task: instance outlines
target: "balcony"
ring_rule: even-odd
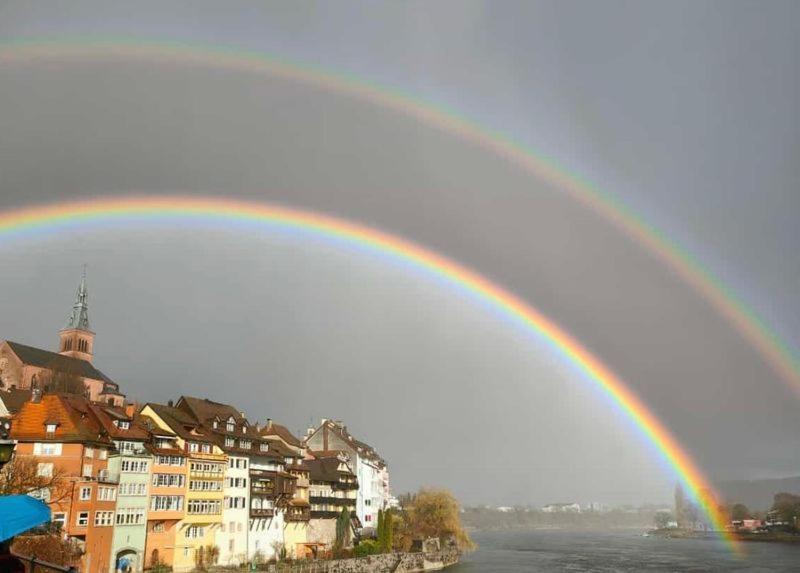
[[[250,517],[273,517],[275,512],[274,508],[262,508],[258,509],[252,508],[250,510]]]
[[[311,503],[318,504],[340,506],[351,506],[355,505],[356,500],[354,499],[340,497],[318,496],[310,496]]]
[[[292,509],[286,512],[284,516],[284,520],[288,522],[304,522],[310,520],[311,516],[310,508],[297,509]]]
[[[313,519],[334,519],[339,518],[340,512],[336,511],[316,511],[312,510],[310,513],[310,517]]]

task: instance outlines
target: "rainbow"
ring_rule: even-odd
[[[258,52],[219,47],[212,48],[180,43],[115,37],[107,38],[91,38],[74,39],[30,39],[0,43],[0,64],[27,63],[38,60],[59,61],[105,61],[111,58],[144,60],[157,63],[173,63],[215,67],[255,74],[266,74],[355,98],[402,114],[494,153],[538,178],[556,187],[604,218],[671,268],[733,326],[759,353],[781,379],[800,395],[800,360],[791,348],[728,288],[706,270],[687,252],[618,201],[575,174],[570,174],[549,158],[516,142],[504,134],[477,125],[449,109],[424,101],[397,89],[389,89],[350,75],[332,73],[312,66],[284,60]]]
[[[712,486],[695,462],[657,418],[623,382],[620,378],[569,334],[531,305],[480,274],[428,249],[397,236],[331,216],[274,205],[215,198],[201,198],[177,196],[141,197],[98,199],[47,205],[0,212],[0,241],[28,234],[98,223],[109,223],[128,220],[156,220],[175,217],[192,221],[220,222],[226,224],[245,222],[283,229],[309,232],[325,240],[361,247],[385,255],[392,260],[426,272],[495,309],[545,341],[561,356],[575,366],[625,413],[628,418],[657,449],[664,460],[676,473],[689,495],[701,506],[716,531],[736,550],[737,544],[725,531],[726,520],[715,503]]]

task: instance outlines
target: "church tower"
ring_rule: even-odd
[[[86,285],[86,270],[84,265],[82,277],[76,294],[76,298],[71,312],[64,327],[59,333],[60,337],[59,353],[68,356],[85,360],[91,362],[92,358],[95,333],[90,330],[88,315],[88,293]]]

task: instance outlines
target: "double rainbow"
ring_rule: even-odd
[[[120,37],[90,37],[73,39],[42,39],[19,40],[0,44],[0,64],[29,63],[37,60],[56,61],[106,61],[113,59],[196,65],[278,77],[351,97],[401,113],[425,124],[472,143],[507,160],[540,179],[553,185],[605,218],[638,244],[649,251],[671,268],[733,326],[760,354],[778,376],[800,395],[800,361],[791,348],[729,289],[706,270],[685,250],[617,201],[577,175],[569,173],[545,156],[514,141],[504,134],[481,127],[452,111],[419,99],[399,90],[382,87],[361,78],[331,72],[247,50]]]
[[[451,287],[469,294],[512,319],[547,342],[560,355],[575,366],[622,410],[630,420],[657,449],[665,461],[675,472],[689,495],[702,507],[714,529],[734,548],[736,543],[725,531],[726,522],[715,503],[711,485],[694,461],[656,417],[624,383],[621,379],[573,337],[527,302],[476,272],[417,244],[379,230],[322,214],[274,205],[213,198],[199,198],[176,196],[143,197],[101,199],[64,203],[0,212],[0,242],[28,234],[119,221],[176,218],[189,222],[219,223],[234,226],[241,223],[258,224],[281,229],[302,231],[332,242],[351,244],[384,255],[388,258],[434,276]]]

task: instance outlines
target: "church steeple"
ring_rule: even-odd
[[[88,314],[88,290],[86,284],[86,266],[84,265],[81,281],[77,290],[74,304],[71,312],[64,327],[60,332],[60,342],[59,353],[91,362],[93,349],[94,333],[90,330]]]

